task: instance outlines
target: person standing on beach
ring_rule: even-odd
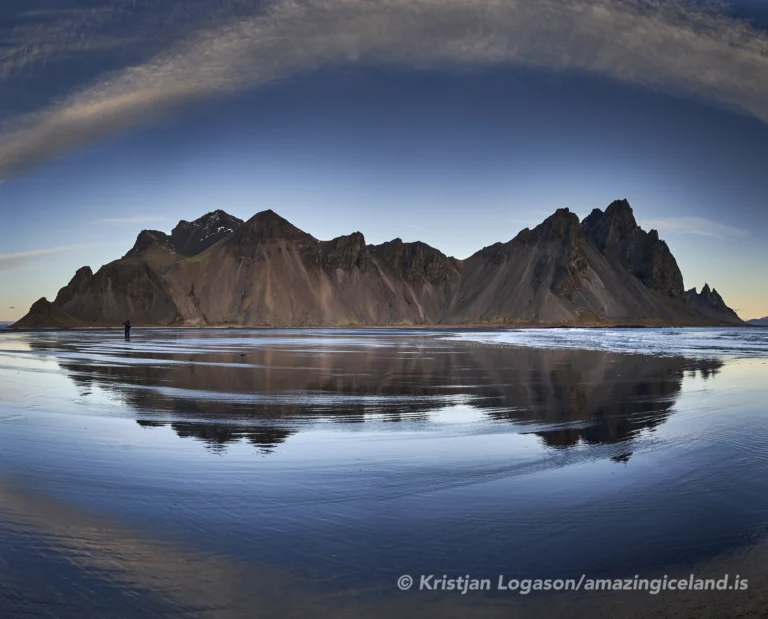
[[[131,322],[128,320],[123,323],[125,335],[125,339],[128,340],[130,339]]]

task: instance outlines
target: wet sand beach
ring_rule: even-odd
[[[765,616],[765,564],[768,527],[768,425],[768,335],[761,329],[519,330],[467,329],[233,330],[137,329],[130,342],[111,332],[0,332],[0,607],[3,617],[395,617],[550,617],[706,617]],[[748,578],[747,590],[646,593],[637,591],[534,591],[527,595],[494,589],[498,579],[577,579],[687,578],[691,573],[702,578]],[[419,590],[420,575],[451,578],[466,576],[493,581],[492,591]],[[407,592],[397,588],[403,574],[416,580]]]

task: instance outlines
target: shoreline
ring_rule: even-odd
[[[321,329],[334,330],[395,329],[400,330],[474,330],[567,329],[643,329],[666,328],[686,329],[701,328],[768,328],[764,325],[740,324],[721,324],[705,323],[689,324],[667,323],[637,324],[615,323],[551,323],[488,324],[484,323],[456,324],[438,324],[350,325],[301,325],[281,326],[224,324],[220,325],[133,325],[132,329],[147,330],[166,330],[170,329],[191,330],[313,330]],[[5,332],[23,333],[28,332],[67,332],[122,331],[123,326],[107,326],[103,325],[68,327],[14,327],[10,324],[6,327],[0,327],[0,333]]]

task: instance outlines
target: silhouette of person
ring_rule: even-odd
[[[124,327],[125,339],[128,340],[130,339],[130,335],[131,325],[130,321],[125,321],[123,324]]]

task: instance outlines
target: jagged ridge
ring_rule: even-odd
[[[645,232],[638,225],[628,201],[621,199],[603,211],[596,209],[582,222],[567,209],[560,209],[533,230],[524,229],[513,240],[487,247],[461,262],[422,242],[406,243],[399,239],[378,245],[369,245],[360,231],[325,242],[317,239],[268,209],[244,222],[218,209],[192,222],[181,221],[169,235],[159,231],[143,230],[126,256],[101,268],[95,275],[88,266],[79,270],[51,304],[58,313],[40,305],[26,322],[117,324],[128,318],[136,325],[257,325],[270,326],[428,324],[677,324],[682,325],[743,324],[715,290],[684,291],[682,274],[668,246],[655,231]]]

